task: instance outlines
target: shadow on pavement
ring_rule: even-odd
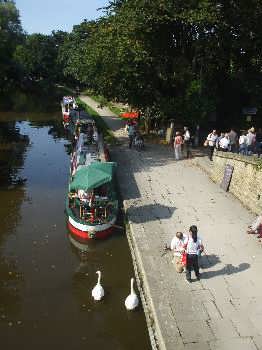
[[[166,219],[169,219],[173,214],[176,209],[175,207],[170,207],[159,204],[155,203],[157,204],[151,204],[137,207],[133,206],[128,209],[127,214],[131,219],[133,223],[141,223],[150,221],[154,221]]]
[[[237,266],[233,266],[232,264],[226,264],[222,269],[214,271],[206,271],[201,273],[201,279],[208,279],[212,278],[216,276],[225,275],[231,275],[237,273],[239,273],[246,270],[250,267],[250,264],[246,263],[242,263]]]

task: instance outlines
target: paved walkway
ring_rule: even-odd
[[[138,152],[127,148],[125,143],[113,150],[113,157],[118,163],[119,182],[130,222],[133,244],[140,269],[143,286],[152,315],[156,338],[160,349],[185,350],[255,350],[262,349],[262,263],[261,246],[256,238],[245,233],[247,226],[254,217],[233,196],[223,191],[189,160],[175,162],[172,151],[165,146],[147,145],[145,152]],[[177,274],[171,261],[172,257],[170,253],[162,256],[162,248],[166,242],[170,242],[176,231],[181,230],[185,232],[192,223],[197,225],[206,248],[206,255],[202,259],[201,282],[186,283],[184,274]],[[119,136],[124,137],[121,121],[107,117],[104,110],[100,112]]]

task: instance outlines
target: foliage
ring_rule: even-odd
[[[17,76],[17,68],[14,61],[13,57],[16,46],[21,40],[22,36],[22,28],[20,23],[19,14],[15,6],[13,1],[6,1],[0,0],[0,65],[0,95],[5,94],[8,90],[12,86],[16,84]]]
[[[66,61],[65,71],[99,94],[110,100],[114,98],[139,108],[150,118],[157,115],[161,118],[177,118],[193,124],[208,120],[210,113],[215,112],[225,121],[239,118],[242,106],[261,105],[261,50],[262,30],[260,24],[262,17],[262,3],[257,0],[238,2],[234,1],[202,0],[198,1],[164,0],[120,0],[110,1],[105,10],[105,16],[96,22],[85,22],[74,29],[69,40],[72,50],[68,55],[74,57]],[[88,28],[88,33],[79,40],[79,28]]]
[[[73,87],[77,85],[92,90],[94,95],[105,101],[115,100],[126,103],[141,111],[149,126],[151,118],[164,120],[174,118],[178,121],[191,125],[209,122],[211,114],[218,116],[220,125],[238,124],[242,108],[251,106],[262,107],[262,4],[260,0],[241,1],[209,0],[112,0],[104,10],[104,16],[96,21],[85,21],[73,27],[72,33],[54,32],[49,36],[40,34],[25,35],[22,30],[17,9],[12,0],[0,1],[0,96],[13,85],[19,83],[23,86],[34,83],[43,86],[47,91],[49,84],[60,83]]]

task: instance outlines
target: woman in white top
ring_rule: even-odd
[[[184,269],[184,267],[181,262],[181,256],[184,251],[185,251],[184,244],[185,238],[182,232],[177,232],[175,236],[172,240],[170,245],[170,249],[174,252],[174,256],[173,263],[175,264],[175,268],[178,273],[182,273]]]
[[[192,225],[189,230],[189,235],[188,237],[185,241],[185,249],[187,254],[186,275],[186,280],[191,283],[191,271],[194,270],[197,280],[200,280],[199,267],[198,263],[198,259],[199,253],[200,255],[203,250],[203,246],[202,241],[197,235],[197,226],[193,225]]]

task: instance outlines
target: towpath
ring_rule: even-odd
[[[160,145],[146,145],[146,150],[142,152],[128,149],[125,142],[113,149],[113,157],[118,163],[118,176],[121,190],[130,224],[132,243],[147,304],[146,312],[150,314],[157,344],[159,349],[178,350],[255,350],[262,349],[262,305],[261,301],[262,287],[262,263],[261,246],[256,238],[245,233],[248,224],[252,221],[253,217],[232,195],[224,192],[201,171],[194,166],[191,160],[175,162],[172,150]],[[185,283],[185,274],[177,274],[171,261],[172,257],[170,253],[162,256],[162,248],[166,242],[170,242],[176,231],[186,232],[191,224],[196,224],[206,247],[206,255],[202,258],[201,281],[190,284]],[[99,112],[116,133],[124,141],[123,123],[105,109],[97,109],[93,101],[81,98]]]

